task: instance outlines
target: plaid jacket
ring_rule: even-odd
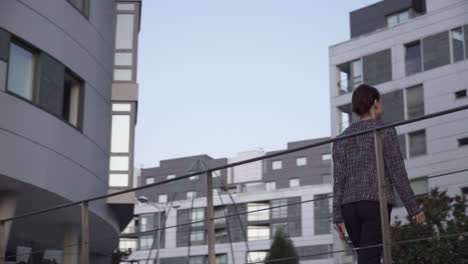
[[[374,143],[374,137],[373,133],[370,133],[342,140],[333,144],[333,170],[334,178],[333,223],[339,223],[343,222],[341,207],[344,204],[365,200],[378,201],[378,184]],[[400,150],[396,130],[393,128],[382,130],[382,141],[385,169],[385,180],[386,186],[390,186],[387,190],[388,203],[395,204],[395,197],[393,189],[395,188],[404,204],[409,214],[413,216],[419,211],[419,207],[415,200],[413,191],[412,191]],[[384,125],[383,121],[372,119],[356,122],[349,127],[340,135],[347,135],[370,129]]]

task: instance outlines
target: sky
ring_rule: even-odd
[[[144,0],[143,4],[140,36],[138,72],[139,92],[138,122],[136,130],[135,167],[155,167],[162,160],[208,153],[212,158],[235,157],[239,152],[260,149],[267,151],[284,149],[287,142],[330,136],[329,86],[328,47],[349,39],[349,12],[376,2],[376,0],[329,0],[325,1],[309,0]]]

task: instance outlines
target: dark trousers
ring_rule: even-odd
[[[342,205],[342,214],[346,228],[354,247],[363,247],[375,245],[382,243],[382,235],[379,202],[373,201],[361,201],[353,203]],[[358,264],[381,264],[382,247],[375,247],[373,248],[358,250]],[[389,204],[388,209],[389,220],[392,207]]]

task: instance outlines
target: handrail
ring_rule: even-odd
[[[95,201],[142,190],[185,179],[194,176],[204,174],[215,171],[234,167],[272,158],[313,148],[350,138],[382,130],[401,126],[427,120],[466,110],[468,110],[468,105],[467,105],[433,113],[416,118],[400,121],[370,129],[342,136],[339,136],[311,144],[276,152],[266,155],[216,167],[208,168],[205,170],[190,173],[171,179],[167,179],[150,184],[116,192],[109,194],[97,196],[57,206],[35,211],[21,215],[3,219],[0,219],[0,224],[44,213],[82,204],[83,203]]]

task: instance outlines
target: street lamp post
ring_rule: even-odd
[[[158,212],[158,224],[156,236],[157,250],[155,260],[156,258],[156,264],[160,264],[160,260],[159,256],[161,240],[161,229],[162,223],[167,221],[168,215],[171,209],[172,208],[176,209],[180,207],[180,205],[179,204],[167,203],[162,207],[158,204],[150,201],[146,196],[140,196],[136,199],[141,203],[146,204],[153,206]],[[153,241],[151,246],[149,252],[146,263],[149,264],[149,262],[151,255],[152,250],[154,246],[154,241]],[[162,215],[163,211],[165,215],[163,222]]]

